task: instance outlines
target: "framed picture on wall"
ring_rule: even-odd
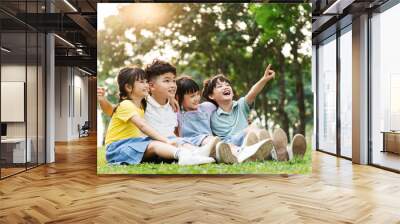
[[[2,81],[1,84],[1,122],[24,122],[24,114],[25,108],[24,110],[25,92],[25,82],[16,81],[14,82],[10,82]]]

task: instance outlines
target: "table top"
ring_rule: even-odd
[[[400,134],[400,130],[391,130],[389,131],[381,131],[381,133],[387,133],[396,134]]]
[[[5,139],[1,139],[1,143],[15,143],[24,142],[25,140],[25,138],[7,138]],[[30,139],[28,138],[27,140],[29,141]]]

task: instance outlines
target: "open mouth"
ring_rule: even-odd
[[[231,95],[231,91],[229,90],[225,90],[224,92],[223,90],[223,95],[226,96],[230,96]]]

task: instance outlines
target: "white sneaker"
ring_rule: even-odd
[[[199,149],[195,150],[194,149],[194,154],[202,156],[210,157],[214,157],[215,159],[215,155],[216,147],[217,143],[221,141],[219,137],[213,137],[213,139],[207,144],[203,146],[199,147]]]
[[[243,141],[242,146],[243,147],[251,146],[252,145],[256,144],[259,140],[256,133],[253,131],[249,131],[246,135]]]
[[[273,150],[273,144],[271,139],[268,139],[261,141],[251,146],[246,147],[239,153],[238,158],[238,162],[240,163],[244,162],[257,161],[262,161],[266,158],[269,153],[270,155],[272,148]]]
[[[271,137],[268,130],[264,129],[262,129],[258,132],[257,136],[259,141],[265,140],[266,139],[270,139]]]
[[[278,160],[277,154],[275,149],[274,147],[271,151],[269,156],[267,156],[267,159],[269,159],[269,158],[276,161]]]
[[[181,165],[195,165],[206,164],[215,162],[215,160],[214,159],[210,157],[194,155],[190,154],[185,154],[179,157],[178,164]]]
[[[217,162],[221,163],[225,163],[230,164],[238,163],[238,160],[236,156],[232,154],[231,148],[229,144],[224,142],[218,142],[216,146],[216,156]]]

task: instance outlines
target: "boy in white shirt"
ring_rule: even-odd
[[[174,99],[176,92],[176,68],[169,63],[158,60],[154,60],[152,64],[148,65],[145,70],[150,90],[151,96],[148,96],[146,102],[147,102],[145,110],[145,120],[150,126],[163,136],[175,141],[177,145],[185,145],[186,148],[192,148],[195,155],[208,157],[213,149],[220,139],[216,138],[207,145],[200,147],[195,147],[184,142],[181,138],[177,138],[175,131],[178,125],[177,114],[171,106],[169,99]],[[104,90],[98,87],[98,100],[102,109],[107,115],[111,116],[113,112],[114,108],[104,97]],[[192,158],[196,160],[196,156]]]

